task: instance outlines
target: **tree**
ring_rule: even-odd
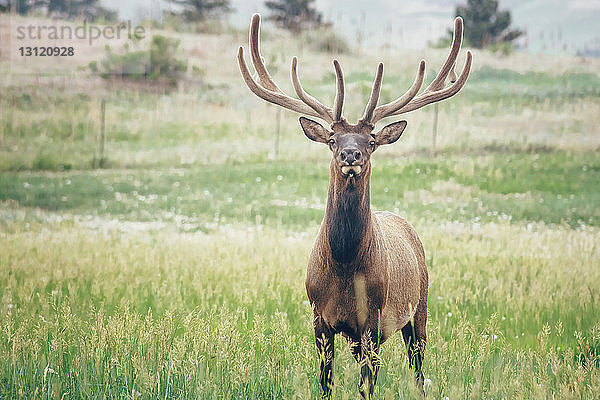
[[[222,15],[231,11],[230,0],[170,0],[168,1],[183,8],[181,13],[187,21],[196,21],[203,20],[209,17]]]
[[[116,12],[108,10],[103,7],[99,4],[99,0],[36,0],[36,7],[45,7],[50,15],[71,19],[78,17],[81,17],[93,21],[99,18],[102,18],[108,20],[116,20],[117,16]]]
[[[24,15],[28,13],[32,7],[32,2],[27,0],[0,0],[0,12],[13,12]]]
[[[273,21],[279,26],[294,32],[298,32],[309,26],[318,26],[322,24],[322,14],[310,5],[315,2],[313,0],[267,0],[264,5],[272,12],[268,18]]]
[[[492,44],[511,42],[521,36],[524,32],[517,29],[510,29],[511,17],[509,10],[502,11],[498,10],[498,0],[467,0],[467,5],[458,5],[456,8],[456,16],[461,16],[464,21],[465,31],[464,35],[467,42],[472,46],[478,48],[484,48]]]
[[[16,7],[14,11],[24,15],[34,10],[42,10],[52,16],[70,19],[80,17],[93,21],[100,18],[106,20],[117,20],[118,14],[114,11],[109,10],[103,7],[99,4],[99,0],[0,0],[0,11],[11,11]]]

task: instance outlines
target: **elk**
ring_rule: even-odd
[[[454,71],[462,40],[463,22],[460,17],[455,18],[453,42],[448,56],[437,75],[424,91],[419,94],[425,75],[425,60],[420,61],[414,82],[407,92],[395,100],[378,106],[383,74],[383,64],[379,63],[369,100],[363,115],[356,124],[349,123],[342,115],[345,89],[343,72],[338,61],[333,59],[337,85],[333,108],[327,107],[304,90],[299,80],[297,58],[293,57],[291,63],[291,79],[298,99],[287,95],[276,85],[266,68],[259,47],[260,16],[256,14],[252,17],[249,36],[249,48],[256,75],[251,75],[245,60],[243,46],[238,49],[238,62],[242,76],[249,89],[260,98],[303,115],[298,121],[308,139],[328,145],[333,154],[330,164],[330,180],[324,218],[309,258],[305,285],[314,314],[314,331],[317,350],[320,357],[320,384],[325,398],[331,398],[333,385],[334,335],[339,332],[352,343],[352,352],[360,367],[359,390],[363,398],[372,398],[379,366],[378,357],[380,346],[394,333],[401,330],[408,353],[410,367],[414,370],[418,387],[424,394],[422,367],[426,338],[428,278],[424,248],[414,228],[404,219],[390,212],[372,212],[370,205],[371,154],[380,146],[397,142],[407,125],[406,121],[393,122],[374,134],[375,123],[384,118],[400,115],[448,98],[458,93],[466,82],[472,65],[472,53],[467,50],[464,68],[458,77]],[[329,128],[304,116],[315,117],[329,124]]]

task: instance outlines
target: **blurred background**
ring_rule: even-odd
[[[247,46],[247,30],[252,12],[263,11],[263,55],[275,81],[289,93],[293,93],[289,77],[290,57],[298,55],[300,74],[308,91],[326,104],[332,104],[334,93],[333,57],[339,59],[347,77],[346,118],[355,122],[366,103],[377,64],[382,60],[386,65],[381,103],[399,97],[410,86],[419,60],[427,60],[427,81],[433,79],[450,47],[453,16],[460,15],[465,19],[465,47],[474,51],[475,59],[468,85],[453,99],[406,115],[409,127],[401,142],[380,150],[378,160],[394,162],[409,157],[468,158],[513,154],[518,158],[542,154],[577,154],[600,147],[598,100],[600,89],[598,48],[600,3],[596,1],[478,1],[458,2],[434,0],[417,4],[375,1],[366,6],[362,2],[185,0],[116,2],[108,0],[64,1],[0,1],[2,45],[0,171],[103,171],[110,176],[130,168],[147,175],[151,169],[180,168],[192,172],[204,167],[223,173],[233,171],[223,166],[245,165],[240,174],[259,165],[298,171],[296,165],[326,165],[330,151],[307,140],[298,127],[297,116],[258,99],[247,89],[238,71],[235,55],[240,45]],[[157,212],[193,218],[198,229],[216,220],[229,223],[266,218],[277,209],[276,222],[292,211],[288,207],[274,208],[262,200],[250,213],[238,212],[247,199],[236,196],[233,189],[226,189],[216,202],[206,197],[200,186],[193,189],[201,194],[175,197],[163,193],[154,201],[134,206],[118,200],[98,181],[94,197],[48,191],[33,195],[22,187],[1,190],[2,199],[53,210],[70,210],[93,204],[92,214],[123,213],[136,220],[143,208],[152,215],[145,218],[157,219]],[[581,213],[568,205],[552,216],[552,222],[594,223],[598,210]],[[325,191],[302,194],[308,203],[325,204]],[[193,211],[196,197],[208,203],[208,213],[200,218],[206,207]],[[49,54],[27,56],[28,51],[46,48]],[[326,176],[326,167],[306,170]],[[458,72],[464,61],[464,49],[458,59]],[[11,174],[9,179],[23,180],[23,175]],[[309,220],[318,223],[320,211]],[[289,192],[279,196],[289,202]],[[491,172],[511,165],[494,166]],[[402,196],[400,188],[390,196]],[[147,195],[159,195],[148,188]]]
[[[275,82],[288,94],[294,94],[289,75],[291,57],[297,56],[303,88],[327,105],[333,104],[336,80],[331,59],[338,58],[346,76],[345,116],[353,123],[362,115],[379,61],[386,63],[380,103],[393,100],[409,89],[421,58],[427,61],[426,83],[432,81],[449,52],[454,16],[465,20],[465,38],[456,69],[461,72],[467,48],[474,52],[473,68],[466,86],[453,98],[404,115],[409,125],[398,143],[379,149],[373,158],[372,208],[396,212],[411,222],[423,239],[431,278],[429,358],[425,364],[428,392],[439,398],[599,398],[600,312],[600,51],[600,0],[439,0],[415,1],[269,0],[0,0],[0,327],[0,358],[13,361],[0,365],[0,398],[92,398],[100,393],[113,398],[314,398],[318,393],[310,311],[303,285],[306,261],[324,213],[329,173],[330,150],[304,137],[296,115],[256,98],[245,85],[235,61],[239,45],[248,50],[248,29],[252,13],[262,13],[261,51]],[[379,390],[390,398],[418,398],[406,365],[401,338],[384,348]],[[341,360],[336,372],[339,398],[355,397],[356,368],[342,343]]]

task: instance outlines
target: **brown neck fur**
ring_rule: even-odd
[[[330,168],[330,181],[325,218],[325,230],[327,243],[322,243],[330,248],[332,257],[335,265],[345,270],[355,266],[357,258],[368,244],[373,234],[370,207],[370,163],[365,164],[363,172],[358,178],[348,180],[343,177],[338,166],[332,161]]]

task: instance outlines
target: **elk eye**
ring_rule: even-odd
[[[376,143],[373,139],[372,141],[369,142],[369,144],[371,147],[375,147]]]
[[[335,145],[335,141],[333,138],[328,140],[328,144],[331,146]]]

